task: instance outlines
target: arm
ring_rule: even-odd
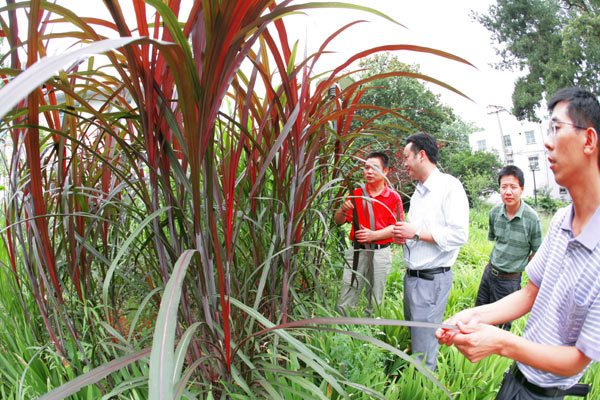
[[[494,209],[491,209],[488,218],[488,240],[491,241],[495,241],[494,221],[494,217],[493,212],[494,214]]]
[[[393,231],[394,225],[390,225],[387,227],[379,230],[373,231],[363,226],[355,234],[357,239],[360,243],[371,242],[387,239],[391,237]]]
[[[509,358],[541,370],[563,376],[572,376],[583,370],[589,364],[590,359],[574,346],[563,346],[542,344],[533,342],[494,326],[486,324],[473,322],[467,325],[459,323],[460,332],[456,335],[453,342],[457,349],[462,353],[472,362],[477,362],[493,354]]]
[[[393,226],[393,231],[394,241],[398,243],[399,241],[409,239],[413,239],[420,228],[415,224],[408,223],[400,221]],[[436,243],[429,229],[423,228],[419,231],[420,240],[430,242],[435,244]]]
[[[435,225],[430,227],[433,242],[443,251],[450,251],[459,248],[467,243],[469,232],[469,203],[462,184],[457,180],[447,183],[451,186],[446,194],[442,204],[444,220]]]
[[[539,289],[532,282],[528,282],[525,287],[493,303],[474,308],[474,314],[478,321],[487,324],[495,325],[504,323],[518,318],[526,314],[531,310]]]
[[[463,246],[468,240],[469,214],[469,209],[468,200],[460,182],[455,181],[455,185],[447,193],[442,205],[443,209],[443,220],[430,228],[410,223],[396,222],[393,233],[395,242],[398,243],[402,240],[413,239],[418,231],[421,240],[438,245],[444,251],[451,250]]]
[[[464,310],[449,318],[445,323],[450,324],[454,324],[461,323],[466,325],[474,322],[493,325],[500,324],[516,319],[524,315],[531,310],[539,289],[530,281],[525,287],[493,303],[484,305],[477,307]],[[450,334],[457,333],[457,331],[447,331],[446,333]],[[449,336],[448,339],[453,339]]]
[[[472,362],[477,362],[492,354],[497,354],[531,366],[541,370],[564,376],[572,376],[583,370],[591,360],[574,346],[557,346],[535,343],[491,325],[505,322],[521,316],[530,310],[537,294],[538,288],[530,282],[526,287],[494,303],[462,311],[445,322],[451,324],[456,323],[459,329],[450,331],[441,329],[436,332],[436,336],[441,344],[454,345]]]
[[[347,199],[342,205],[336,212],[334,216],[334,221],[337,225],[341,225],[345,223],[347,220],[347,212],[353,209],[354,207],[351,200]]]
[[[574,346],[561,346],[536,343],[502,330],[505,334],[496,346],[498,350],[495,353],[541,370],[566,377],[575,375],[580,372],[588,365],[591,360],[587,357],[578,349]]]
[[[533,256],[538,250],[541,246],[543,240],[542,235],[542,227],[541,222],[538,218],[531,228],[529,235],[530,235],[529,241],[531,250],[531,254],[529,260],[533,259]]]

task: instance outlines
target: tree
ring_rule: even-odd
[[[468,134],[481,130],[471,122],[467,122],[456,116],[451,108],[441,103],[439,96],[430,91],[422,82],[415,79],[395,76],[390,78],[374,81],[369,85],[373,88],[367,90],[361,98],[360,103],[374,105],[383,108],[396,110],[402,117],[390,113],[379,116],[374,125],[387,133],[391,140],[383,146],[378,143],[366,147],[376,150],[383,149],[391,153],[391,180],[395,183],[405,184],[409,181],[402,165],[402,149],[407,136],[420,130],[435,135],[440,147],[438,164],[442,170],[446,170],[454,154],[469,150]],[[414,73],[420,73],[418,65],[408,65],[399,61],[397,57],[389,53],[381,53],[361,61],[360,66],[366,69],[359,76],[364,79],[377,74],[382,74],[393,71],[408,71]],[[357,114],[363,119],[369,119],[376,115],[377,111],[370,109],[361,111]],[[364,146],[368,139],[356,141],[360,145]],[[402,190],[406,193],[412,192],[407,185]]]
[[[468,149],[454,155],[449,161],[447,172],[460,179],[463,184],[471,205],[476,203],[481,195],[488,193],[497,189],[497,172],[502,166],[498,156],[492,153],[479,151],[473,152]]]
[[[452,122],[453,123],[442,125],[436,138],[440,146],[438,164],[443,169],[448,169],[454,156],[470,149],[469,142],[469,135],[482,130],[471,121],[465,121],[458,117]]]
[[[430,91],[423,82],[408,77],[395,76],[372,81],[360,99],[360,103],[374,105],[383,109],[394,110],[398,115],[390,113],[379,115],[373,125],[378,133],[381,133],[386,140],[380,142],[370,137],[356,140],[355,146],[369,150],[384,150],[390,154],[391,164],[390,180],[406,197],[412,193],[412,186],[402,165],[403,159],[402,151],[406,137],[415,132],[423,131],[435,136],[440,145],[440,161],[443,169],[452,152],[468,149],[468,135],[474,128],[457,117],[451,108],[441,103],[439,96]],[[389,53],[381,53],[360,61],[360,66],[365,69],[360,75],[361,80],[377,74],[383,74],[394,71],[405,71],[413,73],[420,73],[418,65],[410,65],[403,63],[395,56]],[[358,119],[366,121],[376,116],[379,111],[365,108],[357,113]]]
[[[396,137],[403,137],[418,131],[424,131],[437,137],[442,125],[452,122],[455,118],[451,108],[441,103],[439,96],[430,91],[422,82],[412,78],[395,76],[386,79],[376,80],[370,83],[371,88],[366,91],[361,98],[360,103],[375,105],[383,108],[396,110],[402,117],[389,113],[379,117],[375,125],[387,131]],[[420,73],[418,65],[408,65],[402,62],[395,56],[389,53],[381,53],[360,61],[360,66],[366,70],[360,74],[361,80],[374,75],[395,71],[406,71],[414,73]],[[366,119],[372,118],[378,112],[370,109],[360,111],[358,115]]]
[[[547,97],[562,87],[578,86],[597,92],[600,88],[598,76],[600,72],[600,5],[597,1],[579,0],[497,0],[495,5],[490,6],[487,14],[475,14],[474,18],[492,32],[492,38],[497,44],[496,50],[503,60],[495,66],[499,69],[524,71],[525,75],[517,80],[512,96],[513,104],[513,114],[519,119],[537,120],[536,111]]]

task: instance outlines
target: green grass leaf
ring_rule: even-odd
[[[149,399],[153,400],[158,399],[172,399],[174,395],[174,381],[173,383],[175,365],[174,352],[178,308],[181,295],[181,289],[187,269],[196,251],[194,250],[186,250],[179,258],[175,264],[170,278],[165,288],[157,317],[150,361],[149,384]]]

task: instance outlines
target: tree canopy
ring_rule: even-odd
[[[418,131],[423,131],[436,137],[440,147],[438,165],[443,170],[451,173],[451,161],[455,155],[470,151],[468,135],[480,129],[473,123],[464,121],[453,112],[452,108],[442,103],[438,95],[434,94],[424,83],[411,77],[393,76],[369,82],[370,88],[361,96],[360,103],[374,105],[382,108],[395,110],[400,116],[390,113],[378,116],[373,125],[380,128],[388,138],[384,144],[374,143],[372,138],[359,139],[354,144],[369,150],[383,150],[390,153],[391,169],[390,177],[393,183],[398,183],[401,191],[407,198],[412,191],[412,186],[404,168],[402,150],[407,136]],[[420,73],[418,65],[409,65],[401,62],[394,54],[382,53],[370,57],[361,61],[360,66],[366,69],[359,75],[362,80],[378,74],[385,74],[396,71],[405,71],[413,73]],[[367,120],[376,116],[378,112],[372,109],[365,109],[357,113],[361,119]],[[495,174],[493,167],[490,174]]]
[[[513,114],[519,119],[537,120],[536,111],[549,96],[560,88],[570,86],[579,86],[597,93],[600,88],[599,76],[600,70],[600,2],[589,0],[497,0],[496,4],[491,6],[486,14],[475,14],[474,18],[490,31],[495,42],[497,54],[503,59],[495,67],[499,69],[524,71],[524,75],[517,80],[512,96],[513,104]]]
[[[463,184],[471,205],[474,205],[478,200],[480,196],[490,193],[498,189],[497,180],[497,173],[502,166],[502,164],[496,154],[481,151],[473,152],[469,148],[453,155],[448,164],[447,172],[460,179]]]
[[[441,103],[439,96],[430,91],[421,81],[410,77],[394,76],[383,79],[372,81],[370,85],[372,89],[367,90],[361,98],[361,103],[376,105],[383,108],[396,110],[404,119],[392,114],[386,114],[378,118],[376,124],[395,135],[404,137],[417,131],[423,131],[436,135],[444,124],[451,123],[455,118],[451,108]],[[362,60],[359,65],[366,70],[359,76],[364,79],[377,74],[382,74],[395,71],[404,71],[414,73],[420,73],[418,65],[409,65],[402,62],[394,55],[387,53],[381,53]],[[377,111],[370,109],[365,109],[358,114],[362,117],[368,119],[376,115]]]

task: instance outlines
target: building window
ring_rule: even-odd
[[[513,165],[514,163],[513,155],[511,154],[510,154],[506,156],[506,164],[509,165]]]
[[[532,156],[528,157],[529,164],[529,168],[532,170],[539,170],[539,160],[538,156]]]
[[[478,151],[485,151],[486,147],[486,143],[485,139],[481,140],[478,140],[477,143],[477,147]]]
[[[528,145],[533,144],[537,143],[536,142],[534,131],[526,131],[525,134],[526,140],[526,144]]]
[[[559,190],[559,194],[561,194],[562,195],[567,194],[567,189],[564,187],[560,187]]]
[[[511,139],[510,135],[505,135],[504,137],[503,135],[504,143],[505,147],[510,147],[512,146]]]

